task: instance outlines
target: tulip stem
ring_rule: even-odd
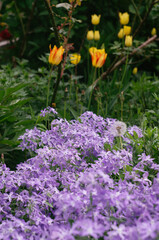
[[[90,106],[92,97],[93,89],[92,89],[89,97],[88,110],[90,110]],[[96,78],[96,66],[94,71],[93,84]]]
[[[125,77],[126,72],[128,63],[128,52],[126,56],[126,61],[124,70],[120,84],[120,90],[122,87],[123,81]]]
[[[51,78],[51,74],[53,69],[53,65],[52,64],[50,71],[48,81],[47,94],[47,96],[46,107],[50,106],[49,105],[49,98],[50,86]]]

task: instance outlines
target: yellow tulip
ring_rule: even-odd
[[[93,25],[98,25],[100,21],[101,15],[98,15],[98,16],[95,14],[91,16],[91,21]]]
[[[134,70],[132,72],[134,75],[137,74],[138,70],[138,68],[136,67],[132,69]]]
[[[94,36],[94,34],[92,30],[91,30],[87,32],[87,40],[93,40]]]
[[[94,40],[96,41],[100,40],[100,35],[99,31],[94,31]]]
[[[105,53],[105,49],[98,49],[94,47],[91,47],[89,50],[91,56],[92,62],[92,66],[96,67],[97,68],[101,68],[105,62],[105,61],[107,57],[107,53]]]
[[[151,32],[152,37],[153,36],[156,35],[157,31],[156,32],[156,28],[153,28]]]
[[[129,21],[129,14],[126,12],[122,14],[123,13],[119,12],[119,16],[120,22],[122,25],[127,25]]]
[[[76,65],[80,62],[81,58],[81,55],[77,53],[73,53],[75,54],[71,54],[69,55],[70,59],[70,62],[75,65]]]
[[[124,36],[124,29],[122,27],[118,33],[118,38],[122,39]]]
[[[61,64],[59,63],[61,62],[63,57],[64,49],[62,46],[59,48],[55,47],[57,46],[55,44],[52,50],[51,48],[51,44],[49,47],[50,48],[49,63],[55,65]]]
[[[126,35],[130,35],[131,31],[131,26],[124,26],[124,34]]]
[[[125,37],[125,46],[127,47],[131,47],[132,45],[132,36],[128,35]]]

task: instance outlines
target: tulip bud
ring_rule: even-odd
[[[125,37],[125,46],[127,47],[131,47],[132,45],[132,36],[128,35]]]
[[[91,21],[93,25],[98,25],[99,24],[101,15],[98,16],[95,14],[91,16]]]
[[[100,35],[99,31],[95,31],[94,34],[94,40],[97,41],[100,39]]]
[[[124,34],[126,35],[130,35],[131,31],[131,26],[124,26]]]
[[[81,55],[76,53],[72,54],[70,54],[70,62],[75,65],[76,65],[80,62],[81,58]]]
[[[122,39],[124,36],[124,29],[122,27],[118,33],[118,38]]]
[[[94,36],[94,34],[92,30],[91,30],[87,32],[87,40],[93,40]]]
[[[153,36],[156,35],[157,31],[156,32],[156,28],[153,28],[151,32],[152,37]]]
[[[127,25],[129,21],[129,14],[127,12],[123,13],[123,14],[119,12],[119,16],[120,22],[122,25]]]
[[[132,72],[134,75],[137,74],[138,70],[138,68],[136,67],[132,69],[134,70]]]

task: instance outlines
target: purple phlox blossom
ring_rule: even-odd
[[[125,225],[121,224],[118,226],[115,224],[114,224],[111,226],[112,230],[108,232],[109,238],[110,239],[115,239],[114,237],[116,237],[116,239],[125,240],[130,238],[128,238],[128,233],[127,229]]]
[[[72,233],[72,229],[68,226],[67,225],[61,226],[60,227],[57,225],[52,225],[54,226],[50,226],[50,240],[75,240],[75,239]]]
[[[38,145],[39,140],[40,142],[41,135],[41,131],[35,127],[34,129],[28,130],[27,128],[26,133],[24,133],[21,137],[20,135],[19,140],[23,140],[22,141],[19,146],[20,148],[21,146],[22,150],[27,149],[31,149],[29,150],[35,151]]]
[[[111,126],[117,122],[115,119],[105,119],[90,112],[86,112],[77,120],[69,121],[61,119],[54,119],[51,124],[51,130],[41,131],[36,128],[27,131],[24,135],[20,137],[22,141],[21,145],[23,149],[33,150],[33,157],[18,165],[16,170],[12,171],[4,165],[0,165],[0,201],[1,205],[0,210],[0,239],[20,239],[41,240],[45,239],[50,240],[72,240],[85,238],[89,238],[109,240],[131,240],[142,239],[147,240],[156,238],[158,233],[157,225],[159,221],[159,174],[151,181],[149,175],[149,168],[158,170],[158,164],[153,162],[153,158],[143,153],[139,156],[138,162],[135,167],[132,151],[131,144],[128,139],[122,150],[116,151],[112,149],[114,137],[110,131]],[[110,144],[110,149],[103,148],[105,143]]]
[[[55,109],[49,106],[43,110],[41,110],[40,116],[43,117],[47,116],[48,114],[53,113],[53,115],[57,115],[58,114]]]
[[[90,219],[80,219],[80,220],[75,222],[72,227],[72,230],[73,234],[83,236],[91,236],[95,238],[96,239],[97,239],[102,236],[103,236],[103,232],[104,233],[106,228],[103,225],[93,221]]]
[[[139,155],[139,161],[140,159],[142,163],[143,161],[144,165],[146,162],[146,165],[150,164],[151,165],[152,164],[154,159],[150,157],[152,156],[148,155],[144,154],[146,153],[141,153],[143,154]]]
[[[139,138],[143,137],[142,130],[138,127],[135,125],[131,127],[127,127],[129,128],[127,129],[129,134],[131,134],[133,137],[134,133],[135,132],[136,132]]]
[[[138,222],[137,227],[137,229],[139,233],[139,237],[144,240],[147,240],[156,239],[157,233],[159,233],[159,221],[156,221],[152,219],[153,220],[141,222]]]

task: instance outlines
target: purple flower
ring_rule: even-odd
[[[49,105],[48,107],[43,110],[41,110],[40,116],[43,117],[44,117],[51,113],[54,115],[55,115],[59,114],[55,111],[55,109],[50,107]]]

